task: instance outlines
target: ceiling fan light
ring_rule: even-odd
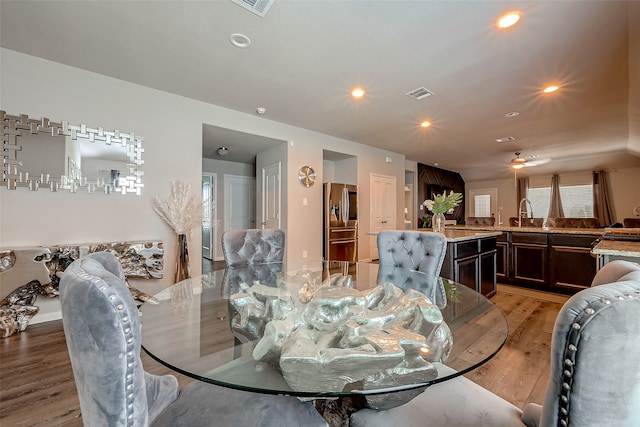
[[[517,23],[521,17],[521,12],[514,11],[506,14],[499,18],[497,22],[497,27],[500,29],[505,29],[511,27]]]
[[[521,169],[525,167],[524,163],[516,163],[518,164],[513,164],[512,167],[514,169]]]

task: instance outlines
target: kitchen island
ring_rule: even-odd
[[[627,260],[633,262],[640,263],[640,228],[624,228],[622,229],[610,229],[608,233],[604,235],[602,240],[592,249],[592,253],[598,258],[598,268],[609,262],[616,260]]]
[[[495,230],[467,230],[451,228],[445,228],[444,234],[447,241],[447,250],[440,275],[467,286],[489,298],[495,294],[497,281],[496,270],[497,239],[504,232]]]
[[[502,233],[497,237],[496,254],[496,270],[497,278],[501,283],[544,291],[571,295],[589,286],[600,264],[594,248],[602,239],[612,239],[623,238],[618,236],[636,236],[640,239],[640,229],[602,228],[545,228],[498,226],[494,227],[472,226],[452,226],[450,231],[483,232],[493,231]],[[603,240],[604,246],[614,244],[619,249],[623,242],[607,243]],[[624,242],[628,247],[631,243],[640,244],[634,242]]]

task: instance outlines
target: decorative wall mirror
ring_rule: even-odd
[[[2,174],[2,184],[12,191],[21,186],[35,191],[41,188],[48,188],[52,191],[65,190],[72,192],[85,191],[89,193],[102,192],[108,194],[115,192],[123,194],[132,193],[139,195],[143,186],[142,179],[143,173],[140,169],[144,162],[142,158],[142,147],[143,137],[129,133],[124,133],[118,130],[106,131],[102,128],[92,129],[83,124],[76,126],[64,121],[57,123],[45,118],[39,120],[31,119],[27,115],[11,116],[0,110],[0,118],[3,124],[3,140],[2,163],[0,167]]]

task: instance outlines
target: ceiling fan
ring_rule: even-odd
[[[540,159],[536,158],[535,160],[525,158],[520,156],[522,152],[515,152],[516,157],[511,160],[511,167],[514,171],[514,181],[517,186],[517,171],[525,167],[529,167],[541,165],[549,162],[552,159]]]
[[[551,161],[551,159],[538,159],[540,158],[532,159],[528,159],[520,156],[522,152],[515,152],[516,157],[511,160],[511,167],[516,170],[524,167],[528,167],[541,165],[547,163]]]

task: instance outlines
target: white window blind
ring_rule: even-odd
[[[474,217],[487,217],[491,216],[491,208],[490,203],[491,199],[490,195],[487,194],[483,195],[478,195],[474,196]]]

